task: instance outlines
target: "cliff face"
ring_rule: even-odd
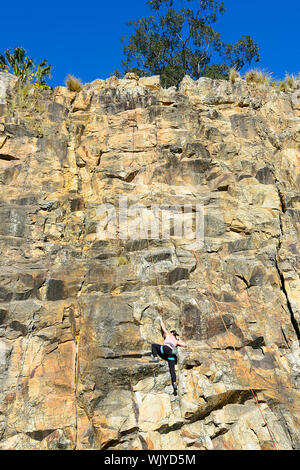
[[[157,77],[98,80],[84,86],[78,95],[62,87],[42,92],[17,89],[14,78],[0,75],[0,239],[2,257],[0,271],[0,449],[274,449],[300,449],[300,360],[299,339],[300,313],[300,107],[294,93],[284,93],[273,88],[206,79],[195,82],[186,77],[178,89],[161,90]],[[149,210],[156,203],[168,216],[171,206],[191,205],[204,207],[204,244],[195,247],[186,237],[99,239],[99,205],[106,203],[119,210],[119,195],[127,198],[128,206],[139,203]],[[161,315],[169,329],[177,328],[189,347],[180,351],[178,366],[178,396],[173,396],[167,363],[161,361],[158,365],[148,364],[151,342],[162,343],[157,316]]]

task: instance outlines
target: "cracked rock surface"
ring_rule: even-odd
[[[178,88],[161,89],[158,77],[96,80],[75,94],[60,86],[51,91],[21,91],[14,78],[0,73],[0,449],[170,449],[213,450],[300,449],[300,277],[300,106],[290,93],[283,93],[275,88],[207,79],[193,81],[186,76]],[[195,248],[185,236],[126,238],[99,239],[100,204],[119,209],[120,196],[127,199],[128,207],[142,203],[144,223],[151,218],[151,207],[158,204],[166,218],[173,216],[172,207],[189,205],[191,218],[197,204],[204,209],[204,243]],[[156,316],[160,315],[169,329],[177,328],[188,347],[180,350],[177,368],[178,396],[172,394],[168,366],[162,361],[154,365],[148,362],[152,342],[163,342]],[[127,226],[135,226],[133,212]]]

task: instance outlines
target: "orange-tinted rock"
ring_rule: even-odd
[[[300,409],[300,352],[299,345],[300,303],[300,192],[299,111],[289,94],[270,87],[257,88],[240,79],[237,83],[203,78],[195,82],[186,76],[178,89],[161,89],[158,77],[140,78],[130,73],[123,79],[94,80],[77,94],[62,87],[40,92],[32,90],[25,98],[12,82],[0,88],[0,225],[1,266],[0,271],[0,449],[171,449],[214,450],[299,449]],[[154,221],[151,205],[159,205],[165,221],[170,220],[171,239],[119,238],[119,226],[114,238],[99,239],[100,204],[110,204],[119,215],[119,196],[128,197],[128,206],[143,205],[142,226]],[[157,315],[161,315],[169,329],[177,328],[189,347],[180,350],[178,366],[178,397],[173,396],[167,363],[148,363],[152,342],[162,343]],[[175,236],[176,220],[172,208],[190,204],[190,219],[197,204],[204,208],[204,244],[194,249],[188,236]],[[132,211],[127,230],[141,230]]]

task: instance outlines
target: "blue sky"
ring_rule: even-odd
[[[70,73],[81,79],[85,83],[98,78],[108,78],[116,68],[120,66],[122,59],[122,50],[121,37],[129,33],[129,28],[125,25],[126,21],[133,20],[149,14],[149,8],[144,0],[123,0],[105,1],[87,0],[79,2],[75,0],[69,2],[54,0],[47,2],[32,0],[15,0],[11,2],[6,1],[1,4],[0,52],[4,52],[7,47],[22,46],[28,51],[29,56],[39,62],[45,58],[54,66],[51,86],[63,85],[66,77]],[[255,65],[272,72],[275,79],[284,78],[286,73],[296,74],[300,72],[299,47],[300,0],[291,0],[286,4],[273,0],[223,0],[227,11],[215,25],[215,29],[220,32],[223,40],[227,42],[235,42],[243,35],[250,35],[260,45],[261,63]]]

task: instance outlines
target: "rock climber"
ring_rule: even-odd
[[[156,344],[152,344],[152,354],[153,358],[148,362],[155,363],[159,362],[158,355],[163,359],[168,361],[169,368],[174,392],[174,395],[177,395],[177,388],[175,366],[177,363],[177,347],[188,347],[185,343],[179,339],[179,334],[174,330],[169,332],[166,328],[160,316],[158,319],[160,322],[161,328],[164,338],[164,345]]]

